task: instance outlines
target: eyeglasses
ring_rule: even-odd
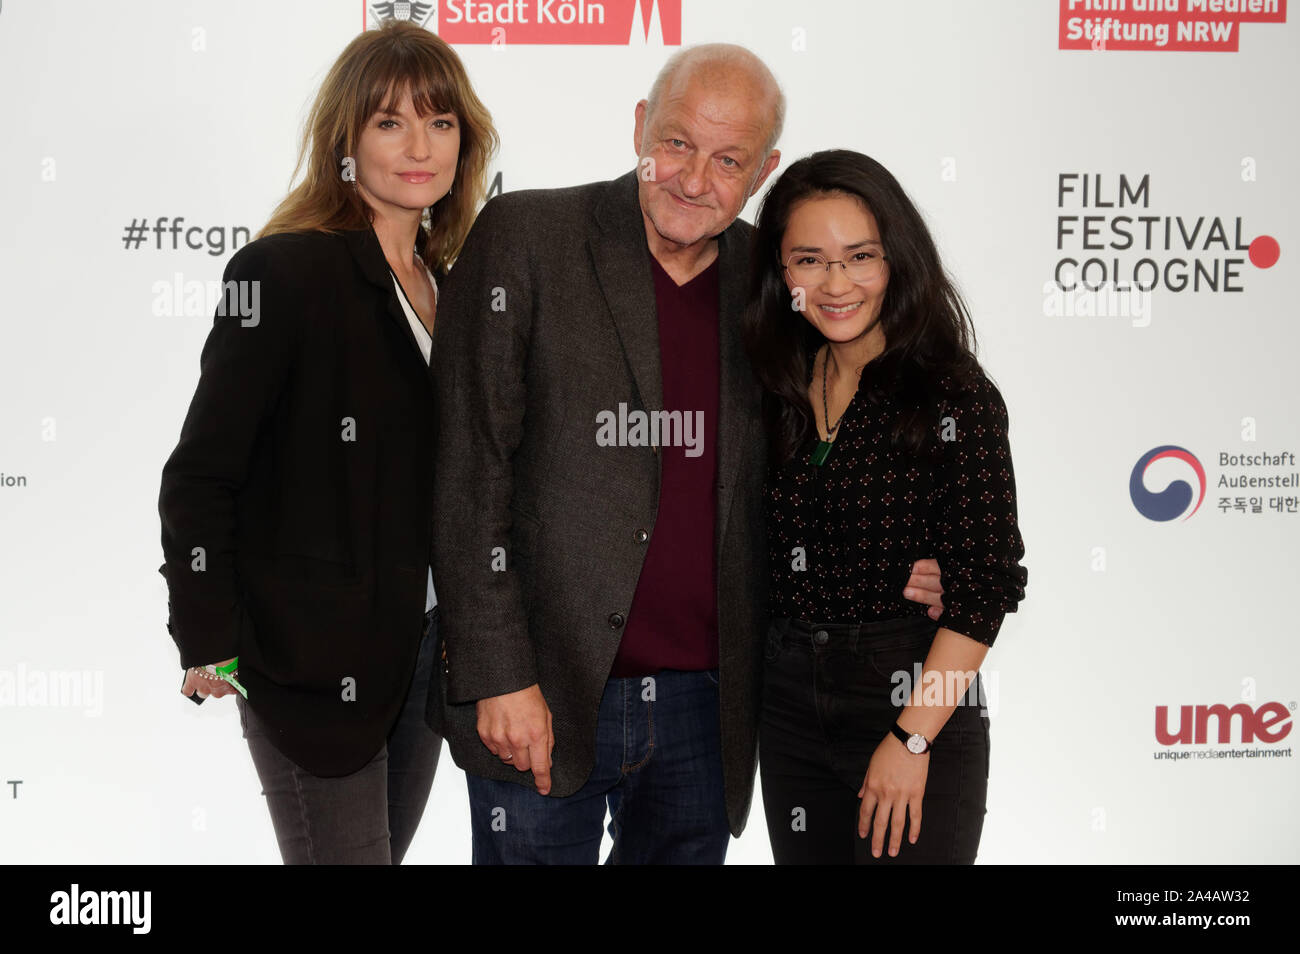
[[[794,253],[784,262],[784,267],[796,282],[809,284],[819,282],[829,274],[830,266],[834,264],[840,264],[851,281],[859,282],[871,281],[882,274],[887,256],[878,250],[865,249],[853,252],[848,260],[828,261],[819,254],[803,252]]]

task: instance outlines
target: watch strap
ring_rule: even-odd
[[[891,727],[893,734],[907,747],[909,752],[912,751],[908,744],[912,734],[907,732],[895,722]],[[925,741],[925,748],[919,753],[913,754],[922,754],[929,752],[932,743],[923,736],[921,736]]]

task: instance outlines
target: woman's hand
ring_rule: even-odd
[[[186,669],[185,680],[180,692],[187,697],[197,692],[201,698],[213,697],[218,698],[228,694],[234,694],[238,692],[231,684],[218,678],[200,674],[195,668]],[[217,667],[229,665],[236,657],[213,664]]]
[[[858,837],[863,838],[872,830],[872,855],[877,858],[881,856],[886,829],[890,830],[889,855],[894,858],[899,853],[907,812],[911,817],[909,843],[915,844],[919,835],[922,817],[921,809],[930,758],[929,752],[918,755],[909,751],[892,732],[886,735],[873,754],[858,797],[862,799],[858,828]],[[873,811],[876,819],[872,825]]]

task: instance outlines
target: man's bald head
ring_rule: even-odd
[[[758,57],[742,47],[726,44],[712,44],[680,50],[662,68],[647,99],[636,104],[633,142],[638,158],[638,193],[651,252],[662,262],[676,256],[692,257],[707,251],[710,243],[736,220],[748,199],[756,194],[780,160],[780,151],[774,147],[781,131],[785,103],[776,80]]]
[[[763,103],[762,112],[769,118],[770,132],[763,152],[768,153],[774,148],[782,132],[785,110],[785,98],[774,76],[760,58],[743,46],[721,43],[712,43],[683,48],[670,57],[658,74],[647,98],[647,118],[652,117],[663,98],[678,92],[695,80],[711,88],[744,89],[755,103]]]

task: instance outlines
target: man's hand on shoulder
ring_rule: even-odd
[[[912,574],[905,585],[904,596],[909,600],[925,604],[929,607],[928,614],[931,619],[938,620],[943,611],[942,595],[943,590],[940,580],[940,570],[937,561],[930,559],[922,559],[912,565]]]

